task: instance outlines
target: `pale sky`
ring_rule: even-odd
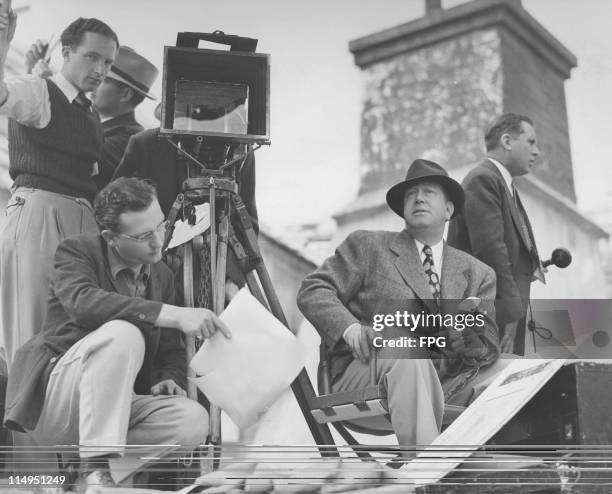
[[[99,0],[13,0],[15,6],[29,4],[32,8],[19,17],[16,39],[23,43],[59,34],[76,16],[97,17],[111,25],[123,44],[130,45],[162,69],[163,45],[174,45],[178,31],[211,32],[219,28],[225,32],[259,39],[258,51],[271,54],[271,147],[257,151],[257,200],[262,221],[272,227],[324,220],[356,197],[359,180],[359,135],[362,89],[362,79],[347,45],[350,40],[415,19],[424,13],[424,0],[311,0],[307,2],[294,0]],[[579,207],[584,211],[603,208],[606,203],[612,208],[612,196],[605,195],[612,187],[612,171],[603,144],[609,142],[612,108],[612,62],[610,40],[612,5],[609,0],[523,0],[523,6],[579,59],[566,86],[573,163]],[[143,122],[151,115],[154,104],[143,104],[139,113]],[[161,95],[161,76],[152,90],[157,96]],[[447,8],[463,2],[446,0],[442,4]]]

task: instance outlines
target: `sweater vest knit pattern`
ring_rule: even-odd
[[[92,202],[97,192],[97,188],[92,178],[93,164],[100,159],[103,140],[102,127],[97,112],[84,109],[72,104],[52,81],[47,80],[50,101],[51,117],[49,124],[44,128],[40,129],[23,125],[13,119],[9,119],[9,172],[16,185],[36,188],[74,197],[83,197]]]

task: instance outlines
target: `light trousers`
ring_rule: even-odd
[[[53,261],[56,249],[61,241],[71,235],[98,231],[90,203],[86,199],[75,198],[38,189],[18,187],[14,192],[6,207],[5,215],[0,224],[0,355],[6,362],[9,371],[16,350],[33,336],[41,331],[46,313],[49,289],[53,273]]]
[[[395,432],[399,445],[408,450],[403,453],[406,458],[416,455],[409,449],[430,444],[440,432],[444,410],[444,394],[433,363],[428,359],[384,359],[385,348],[378,351],[376,376],[378,384],[383,384],[387,391],[387,399],[391,423],[383,416],[372,417],[356,420],[354,424],[374,430]],[[373,385],[370,375],[370,364],[353,360],[339,379],[332,386],[332,392],[348,391]]]
[[[391,423],[383,416],[370,417],[353,421],[356,425],[376,431],[394,432],[401,447],[407,448],[403,455],[408,458],[415,456],[416,452],[410,448],[429,445],[439,434],[441,429],[445,402],[444,395],[445,385],[453,382],[449,379],[441,383],[431,359],[403,358],[385,358],[388,349],[384,348],[378,351],[376,378],[378,384],[383,384],[387,391],[387,398]],[[479,394],[510,361],[510,359],[498,359],[494,364],[480,371],[467,385],[450,399],[449,404],[467,406],[475,394]],[[370,364],[353,360],[342,375],[332,386],[333,392],[354,390],[372,385],[371,381]]]
[[[163,451],[165,446],[181,445],[175,454],[181,456],[204,442],[208,431],[208,415],[205,409],[196,402],[182,396],[158,396],[133,394],[133,385],[143,361],[145,349],[144,339],[139,329],[130,323],[118,319],[105,324],[76,343],[59,360],[50,376],[44,406],[36,429],[28,434],[39,445],[63,445],[78,444],[80,457],[84,458],[101,455],[123,456],[127,445],[158,445]]]

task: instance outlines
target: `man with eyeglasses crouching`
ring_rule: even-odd
[[[95,198],[94,214],[101,231],[98,235],[77,235],[64,240],[55,254],[54,274],[43,331],[18,349],[8,384],[5,426],[27,432],[39,446],[79,444],[80,467],[78,480],[81,485],[114,485],[107,459],[123,456],[127,445],[181,445],[173,454],[181,456],[204,442],[208,431],[208,415],[202,406],[186,397],[186,357],[182,334],[209,338],[219,330],[229,339],[231,333],[212,311],[201,308],[184,308],[175,305],[174,282],[171,272],[161,260],[166,223],[158,202],[155,188],[148,182],[135,178],[120,178],[103,188]]]

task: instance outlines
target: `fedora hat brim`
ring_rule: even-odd
[[[107,76],[107,78],[115,80],[120,82],[127,86],[138,93],[138,94],[142,95],[147,98],[152,100],[156,100],[157,98],[151,94],[143,90],[128,80],[124,78],[115,72],[114,73],[112,67]]]
[[[391,187],[386,194],[386,201],[390,208],[398,215],[403,218],[404,216],[404,199],[406,190],[410,187],[420,182],[426,181],[430,181],[438,183],[442,186],[451,201],[454,205],[454,210],[451,218],[454,218],[463,208],[465,198],[465,194],[461,185],[456,181],[450,177],[442,175],[428,175],[405,180]]]

